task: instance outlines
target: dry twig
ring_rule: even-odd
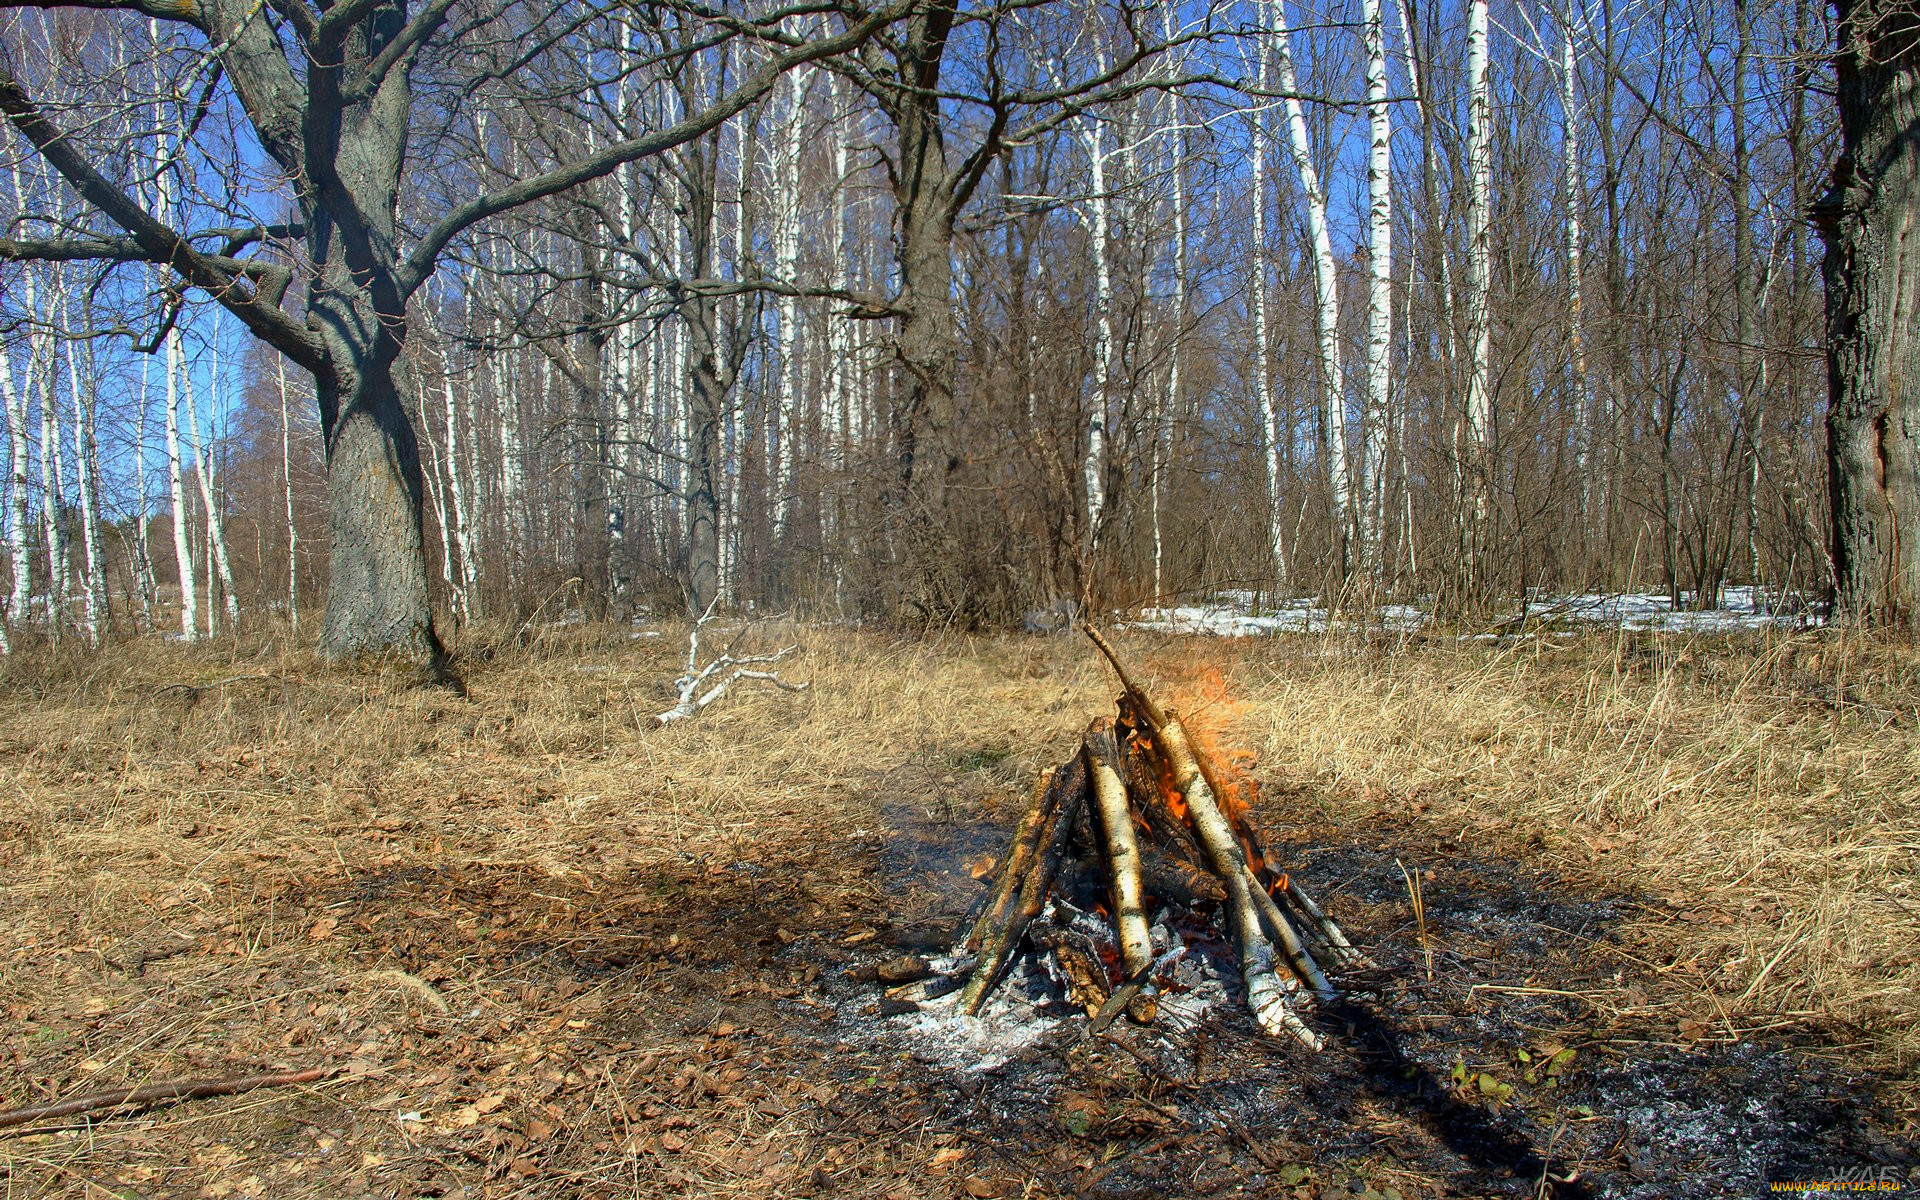
[[[107,1109],[142,1107],[160,1102],[236,1094],[264,1087],[293,1085],[317,1081],[337,1072],[337,1067],[315,1067],[297,1071],[256,1075],[222,1080],[177,1080],[82,1095],[64,1100],[0,1111],[0,1129]]]

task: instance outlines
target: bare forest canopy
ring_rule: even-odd
[[[10,0],[0,15],[0,273],[8,624],[197,632],[328,602],[329,648],[436,643],[431,618],[794,604],[814,613],[992,623],[1068,599],[1114,606],[1229,585],[1277,596],[1361,593],[1469,610],[1530,589],[1665,589],[1711,605],[1725,584],[1829,590],[1823,299],[1810,214],[1836,153],[1831,13],[1809,0],[1327,1],[1138,6],[1118,0],[903,0],[895,6],[483,1]]]

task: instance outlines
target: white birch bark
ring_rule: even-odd
[[[1561,63],[1561,137],[1566,283],[1569,389],[1578,424],[1575,468],[1582,496],[1581,517],[1583,524],[1589,519],[1593,496],[1591,465],[1598,432],[1588,387],[1582,324],[1582,195],[1580,171],[1575,33],[1571,18],[1564,18]]]
[[[1474,527],[1467,556],[1476,588],[1484,581],[1479,578],[1491,500],[1491,474],[1494,430],[1490,383],[1490,269],[1491,115],[1488,0],[1468,0],[1467,70],[1469,93],[1467,144],[1468,167],[1466,297],[1469,355],[1466,404],[1470,447],[1470,516]]]
[[[1086,495],[1086,565],[1090,570],[1092,556],[1097,552],[1107,505],[1105,484],[1107,428],[1111,398],[1115,339],[1114,320],[1114,287],[1111,257],[1111,205],[1104,123],[1091,118],[1082,125],[1081,139],[1089,160],[1092,195],[1089,206],[1089,230],[1095,277],[1095,344],[1093,358],[1093,388],[1088,407],[1088,434],[1083,473]]]
[[[157,601],[157,588],[149,543],[151,517],[148,506],[147,463],[147,428],[150,415],[150,355],[142,356],[133,448],[135,482],[133,556],[134,592],[138,629],[144,631],[153,628],[153,611]]]
[[[1315,264],[1317,326],[1323,385],[1323,403],[1332,537],[1338,555],[1344,555],[1350,519],[1350,484],[1347,458],[1344,389],[1339,350],[1339,304],[1337,266],[1332,249],[1326,199],[1314,164],[1291,48],[1284,0],[1272,0],[1272,43],[1275,53],[1278,88],[1283,98],[1290,143],[1306,208]]]
[[[61,517],[66,495],[64,451],[57,415],[57,360],[50,334],[36,331],[34,340],[39,349],[31,358],[40,364],[36,375],[39,391],[42,454],[41,459],[42,522],[48,565],[48,597],[50,629],[57,638],[65,622],[70,578],[69,550]],[[30,311],[37,311],[30,284],[26,296]]]
[[[178,327],[170,331],[166,339],[165,448],[168,465],[169,496],[172,512],[172,535],[179,582],[180,627],[183,638],[194,640],[198,635],[198,602],[196,573],[187,520],[187,499],[180,434],[180,386],[185,369]]]
[[[447,501],[442,497],[446,484],[446,474],[439,447],[434,439],[432,424],[426,419],[429,409],[425,384],[423,380],[416,384],[416,403],[420,418],[420,442],[427,452],[426,479],[431,483],[424,488],[427,503],[431,506],[441,546],[441,574],[457,619],[461,617],[460,587],[456,574],[456,554],[453,547]]]
[[[827,413],[823,423],[827,446],[827,474],[832,499],[823,507],[823,542],[833,545],[842,529],[847,480],[843,477],[848,462],[852,435],[849,386],[852,375],[849,357],[852,350],[850,320],[829,314],[827,328],[826,383]],[[845,81],[836,73],[829,77],[829,105],[832,133],[832,156],[833,188],[830,205],[834,218],[832,286],[843,291],[852,287],[852,255],[848,226],[850,217],[847,185],[849,169],[849,132]],[[838,601],[844,584],[847,555],[834,555],[835,596]]]
[[[91,370],[83,373],[75,339],[66,342],[70,398],[72,402],[72,433],[76,462],[76,486],[80,511],[80,530],[84,563],[83,591],[84,599],[82,626],[89,643],[99,645],[108,613],[98,520],[100,496],[95,410],[97,401],[97,382]]]
[[[1188,301],[1187,200],[1185,172],[1186,142],[1180,93],[1170,92],[1167,98],[1171,125],[1170,154],[1173,281],[1167,386],[1158,417],[1152,460],[1151,531],[1153,555],[1153,594],[1158,602],[1165,598],[1163,513],[1164,479],[1171,457],[1175,413],[1180,411],[1184,381],[1182,376],[1186,310]],[[1163,32],[1171,42],[1175,23],[1172,5],[1163,9]]]
[[[499,491],[501,497],[503,542],[507,584],[509,591],[518,583],[523,543],[524,483],[522,469],[518,390],[510,374],[510,365],[503,356],[495,355],[494,360],[498,414],[497,436],[501,447]]]
[[[446,470],[451,503],[452,536],[458,559],[455,601],[461,621],[471,620],[471,602],[476,580],[470,517],[465,483],[463,479],[459,413],[450,369],[443,372],[443,396],[445,407]]]
[[[217,585],[229,630],[234,627],[238,620],[237,599],[224,532],[223,506],[219,503],[216,451],[210,440],[202,440],[193,386],[190,373],[183,378],[189,438],[194,450],[195,469],[203,506],[209,570],[206,577],[208,597],[206,629],[209,635],[215,632],[212,600]],[[221,357],[216,332],[210,343],[210,385],[208,433],[217,436],[217,410],[220,403]]]
[[[1272,384],[1274,361],[1267,283],[1268,258],[1267,211],[1269,168],[1265,110],[1257,110],[1251,131],[1252,243],[1251,248],[1249,305],[1254,347],[1253,382],[1262,435],[1269,546],[1272,561],[1275,600],[1286,597],[1290,587],[1284,512],[1285,466],[1287,433],[1280,416]],[[1272,54],[1262,46],[1259,70],[1264,90],[1271,80]]]
[[[290,629],[297,633],[299,628],[298,595],[298,537],[295,518],[294,488],[291,474],[290,419],[289,388],[284,355],[275,355],[280,407],[281,450],[285,509],[287,591],[287,611]]]
[[[773,446],[769,461],[769,481],[774,491],[772,505],[775,535],[784,536],[791,518],[797,439],[804,393],[804,367],[801,361],[800,306],[797,297],[781,296],[777,308],[777,356],[780,384],[774,402]],[[787,72],[780,83],[783,96],[781,128],[774,154],[775,272],[784,283],[796,281],[799,262],[802,145],[807,87],[807,68]]]
[[[1369,124],[1368,192],[1369,196],[1369,276],[1367,358],[1367,397],[1363,418],[1363,449],[1359,477],[1359,560],[1374,585],[1382,583],[1381,549],[1388,419],[1390,409],[1393,251],[1392,246],[1391,112],[1389,105],[1383,0],[1363,0],[1367,100]]]
[[[0,381],[7,418],[9,450],[8,542],[12,577],[7,607],[8,621],[15,626],[25,624],[30,612],[31,580],[30,502],[31,490],[31,435],[28,423],[27,390],[25,384],[16,384],[11,357],[0,363]]]

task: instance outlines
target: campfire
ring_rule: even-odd
[[[1124,1013],[1133,1022],[1150,1025],[1160,1015],[1162,1002],[1184,989],[1179,965],[1192,944],[1231,940],[1253,1018],[1267,1035],[1288,1035],[1317,1050],[1323,1042],[1301,1013],[1338,997],[1329,975],[1367,965],[1336,924],[1268,854],[1252,818],[1251,782],[1224,780],[1175,713],[1160,708],[1134,680],[1105,638],[1089,627],[1086,632],[1117,673],[1122,687],[1117,717],[1094,720],[1072,758],[1042,774],[1006,853],[996,861],[987,891],[959,929],[948,956],[896,960],[881,971],[896,1004],[951,1005],[970,1016],[978,1014],[1024,948],[1043,956],[1049,973],[1100,1030]]]

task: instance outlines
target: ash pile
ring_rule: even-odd
[[[1373,966],[1294,878],[1269,856],[1252,816],[1252,781],[1225,780],[1176,713],[1161,709],[1134,680],[1109,644],[1091,628],[1085,630],[1114,668],[1122,685],[1117,716],[1093,721],[1072,758],[1042,774],[1006,852],[995,863],[990,884],[943,956],[897,958],[878,969],[888,988],[883,1012],[920,1012],[914,1028],[966,1055],[1000,1061],[1042,1035],[1055,1015],[1084,1013],[1089,1031],[1098,1033],[1122,1018],[1176,1044],[1189,1037],[1217,1004],[1244,1001],[1261,1031],[1319,1050],[1324,1039],[1311,1020],[1315,1008],[1338,1000],[1335,979]]]

